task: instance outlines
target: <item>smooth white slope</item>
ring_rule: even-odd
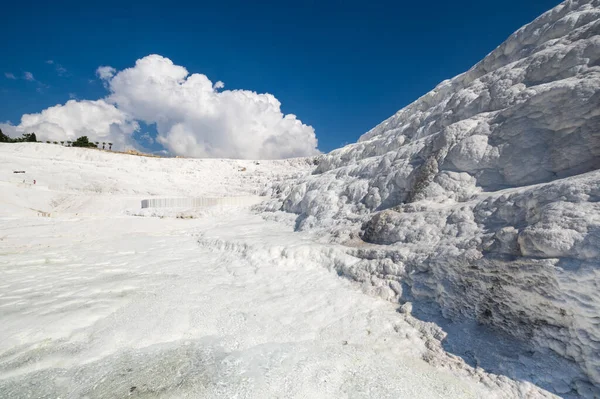
[[[551,397],[537,387],[468,367],[463,361],[443,353],[439,339],[444,335],[434,324],[422,323],[387,302],[363,295],[355,286],[335,273],[336,266],[355,261],[341,246],[318,243],[318,238],[308,233],[298,234],[284,224],[266,221],[243,208],[225,207],[196,219],[156,218],[129,216],[127,210],[150,193],[160,196],[203,195],[223,196],[260,189],[267,174],[269,179],[307,173],[306,162],[272,162],[241,173],[239,166],[253,167],[248,162],[151,159],[87,150],[58,148],[48,144],[1,145],[0,184],[0,395],[12,398],[98,397],[159,397],[163,398],[206,397],[414,398]],[[12,180],[12,170],[25,170],[39,182],[35,186]],[[206,177],[201,184],[193,184],[199,175]]]
[[[343,273],[370,286],[385,297],[403,301],[428,300],[438,303],[444,315],[455,320],[473,319],[535,344],[536,349],[549,348],[575,363],[588,376],[565,376],[564,386],[556,391],[593,395],[584,379],[600,386],[600,299],[597,288],[600,283],[598,197],[600,158],[600,0],[568,0],[521,29],[469,71],[442,84],[361,137],[361,141],[324,155],[313,175],[284,184],[272,191],[276,199],[263,209],[296,213],[298,230],[324,230],[333,234],[334,240],[355,246],[359,234],[369,243],[386,245],[355,251],[361,263]]]
[[[106,151],[64,147],[56,145],[26,143],[10,144],[0,144],[0,163],[2,170],[0,181],[18,182],[24,179],[30,184],[35,178],[38,185],[57,191],[74,191],[93,194],[143,195],[149,197],[168,194],[174,196],[239,196],[254,194],[277,179],[294,177],[314,166],[310,158],[302,158],[279,160],[255,161],[223,159],[197,159],[140,157]],[[26,170],[26,175],[12,174],[13,170]]]

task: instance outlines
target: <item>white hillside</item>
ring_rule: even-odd
[[[245,196],[262,189],[269,181],[310,174],[309,160],[261,161],[259,165],[251,161],[146,158],[91,150],[25,143],[0,145],[0,397],[5,398],[250,398],[360,398],[383,397],[406,398],[549,398],[555,396],[526,380],[515,380],[471,366],[444,351],[440,342],[445,334],[435,324],[421,322],[406,312],[398,313],[395,304],[364,295],[354,284],[336,274],[338,265],[353,265],[356,259],[342,246],[320,242],[312,233],[296,233],[287,225],[265,220],[244,207],[225,203],[205,209],[140,209],[141,199],[190,198]]]
[[[64,147],[57,145],[19,143],[15,144],[0,144],[0,164],[3,168],[0,181],[11,181],[18,182],[26,179],[30,183],[37,178],[37,184],[55,190],[74,190],[81,193],[139,195],[150,196],[161,195],[196,196],[200,195],[213,196],[239,196],[253,194],[281,178],[287,179],[300,174],[314,166],[311,159],[300,158],[284,160],[255,161],[224,159],[205,159],[163,158],[136,156],[106,151]],[[25,169],[26,175],[12,174],[13,170]]]
[[[568,0],[516,32],[510,38],[469,71],[442,84],[361,137],[360,141],[323,156],[316,171],[310,176],[277,188],[274,201],[265,208],[297,213],[296,227],[301,230],[322,229],[332,232],[340,243],[346,241],[357,260],[355,265],[341,267],[339,272],[365,284],[366,289],[393,300],[436,302],[445,316],[456,321],[473,320],[516,337],[541,350],[547,347],[577,365],[591,383],[600,384],[600,170],[600,0]],[[556,392],[593,395],[581,376],[566,377]],[[358,234],[368,243],[353,250]]]

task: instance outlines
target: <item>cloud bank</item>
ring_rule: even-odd
[[[292,114],[284,115],[280,108],[281,104],[273,95],[244,90],[222,90],[225,84],[219,81],[214,84],[204,74],[190,74],[184,67],[176,65],[169,59],[158,55],[150,55],[137,61],[134,67],[119,71],[109,66],[100,66],[96,72],[110,93],[106,98],[95,101],[69,101],[65,104],[49,108],[38,114],[23,115],[20,125],[15,127],[17,131],[34,131],[42,140],[70,140],[84,134],[94,141],[110,141],[115,143],[114,149],[133,145],[132,134],[139,129],[138,121],[155,125],[158,133],[156,140],[174,155],[197,157],[211,157],[261,159],[271,159],[313,155],[317,153],[317,141],[313,128],[304,124]]]
[[[90,101],[85,100],[81,101],[70,100],[65,104],[47,108],[40,113],[23,115],[20,124],[12,129],[6,129],[14,133],[21,134],[27,132],[35,132],[38,140],[63,141],[73,141],[82,136],[88,136],[91,141],[112,142],[117,146],[124,147],[132,144],[131,135],[139,129],[138,122],[131,120],[128,116],[113,105],[102,100]]]

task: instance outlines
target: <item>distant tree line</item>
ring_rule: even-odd
[[[102,144],[102,149],[105,149],[107,145],[109,150],[112,150],[113,143],[107,142],[90,142],[87,136],[81,136],[75,141],[46,141],[46,143],[51,144],[60,144],[64,146],[73,147],[95,148],[99,148],[100,144]],[[37,140],[35,133],[24,133],[21,137],[17,138],[12,138],[2,132],[0,128],[0,143],[8,143],[31,142],[43,142]]]
[[[7,143],[29,142],[37,142],[37,138],[35,134],[36,133],[27,133],[23,134],[20,138],[12,138],[2,132],[1,128],[0,130],[0,142]]]

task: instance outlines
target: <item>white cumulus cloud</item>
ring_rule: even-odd
[[[5,72],[4,74],[6,78],[14,80],[16,79],[15,75],[12,73]]]
[[[102,100],[92,101],[79,101],[71,100],[63,105],[58,105],[45,109],[40,113],[23,115],[20,124],[9,129],[15,136],[24,133],[34,132],[40,141],[73,141],[82,136],[87,136],[92,141],[100,141],[113,142],[116,146],[121,148],[131,146],[131,136],[139,127],[137,122],[133,121],[113,105]]]
[[[318,153],[316,136],[313,128],[304,124],[292,114],[284,115],[281,110],[281,104],[273,95],[244,90],[222,90],[225,84],[219,80],[214,84],[203,74],[190,74],[184,67],[176,65],[169,59],[158,55],[150,55],[136,61],[135,67],[119,71],[109,66],[100,66],[96,73],[110,93],[105,99],[94,101],[69,101],[65,104],[49,108],[38,114],[24,115],[16,129],[25,132],[34,131],[43,140],[69,140],[85,134],[93,141],[112,141],[117,148],[132,142],[130,135],[139,128],[137,121],[142,121],[150,125],[155,124],[158,134],[155,140],[164,146],[171,154],[195,157],[211,157],[261,159],[272,159],[313,155]]]
[[[113,77],[116,72],[116,69],[112,67],[108,66],[101,66],[97,68],[96,73],[99,78],[103,80],[107,80]]]
[[[312,155],[317,153],[317,142],[313,128],[304,124],[293,115],[281,113],[280,102],[271,94],[261,94],[245,90],[216,91],[223,83],[214,85],[204,74],[189,74],[185,68],[174,64],[170,59],[157,55],[151,55],[138,60],[133,68],[123,70],[106,80],[111,93],[107,100],[129,115],[148,124],[156,123],[158,134],[157,141],[174,154],[198,157],[219,157],[267,159]]]
[[[32,73],[25,71],[23,77],[24,79],[30,81],[35,81],[35,79]]]

